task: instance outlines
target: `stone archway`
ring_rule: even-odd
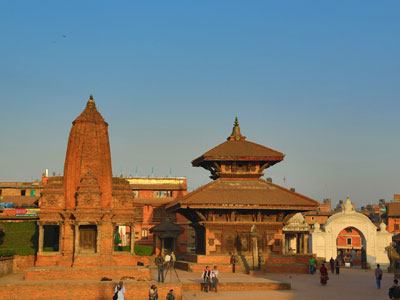
[[[350,227],[354,227],[364,236],[366,243],[366,261],[370,266],[374,266],[379,263],[383,267],[387,267],[389,264],[389,260],[384,247],[391,245],[391,234],[386,231],[386,226],[383,222],[380,226],[380,230],[374,225],[368,217],[355,211],[349,197],[348,197],[343,211],[335,214],[330,217],[324,225],[322,229],[319,224],[315,224],[314,230],[312,233],[312,250],[318,257],[322,257],[328,260],[332,257],[336,259],[337,253],[337,246],[336,242],[339,234],[343,229]]]
[[[355,227],[349,226],[342,230],[339,234],[336,239],[337,253],[337,257],[339,257],[342,263],[346,263],[352,267],[360,267],[365,268],[367,267],[366,246],[366,239],[363,233]]]

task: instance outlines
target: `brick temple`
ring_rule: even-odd
[[[64,168],[64,176],[57,176],[49,177],[43,188],[40,199],[39,244],[36,266],[67,266],[75,268],[117,266],[134,266],[137,262],[134,252],[134,230],[135,222],[141,219],[142,210],[133,206],[134,195],[127,180],[117,177],[112,177],[111,158],[108,131],[108,125],[96,108],[92,95],[84,110],[73,122],[69,137]],[[126,226],[130,228],[129,251],[118,251],[115,247],[114,239],[118,226]],[[53,245],[50,249],[45,245]]]
[[[226,141],[200,156],[192,161],[193,167],[201,167],[211,172],[212,182],[197,189],[167,206],[167,210],[179,212],[189,220],[196,233],[196,249],[197,259],[188,257],[186,259],[195,262],[200,262],[199,255],[205,255],[209,258],[202,257],[204,261],[215,262],[210,259],[210,255],[221,256],[227,256],[231,253],[245,256],[250,255],[261,259],[260,264],[264,263],[264,258],[275,255],[282,255],[282,251],[285,247],[284,243],[285,239],[282,231],[285,221],[296,213],[314,210],[318,207],[319,203],[305,196],[260,178],[264,175],[263,171],[284,159],[285,154],[246,140],[246,137],[241,134],[239,125],[236,118],[232,133]],[[229,262],[229,259],[222,259],[216,262]],[[303,243],[308,243],[303,235]]]

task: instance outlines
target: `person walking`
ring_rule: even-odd
[[[336,258],[335,263],[335,267],[336,275],[339,275],[340,266],[340,262],[338,258]]]
[[[333,274],[334,272],[335,262],[332,256],[329,262],[330,262],[331,273]]]
[[[394,279],[392,287],[390,287],[389,292],[389,298],[393,300],[400,300],[400,287],[398,285],[398,280],[396,279]]]
[[[207,265],[203,272],[201,276],[202,280],[203,278],[204,284],[204,291],[208,293],[208,291],[210,288],[210,277],[211,273],[209,269],[209,265],[208,267]]]
[[[211,282],[212,280],[211,285],[212,283],[211,287],[211,291],[214,290],[214,292],[217,292],[218,278],[219,273],[217,267],[218,266],[214,266],[214,267],[211,271]]]
[[[175,300],[175,297],[173,289],[171,289],[167,295],[166,300]]]
[[[232,273],[236,273],[235,272],[236,259],[235,255],[232,254],[230,260],[231,265],[232,263]]]
[[[378,289],[382,288],[381,287],[381,282],[383,274],[382,268],[381,270],[379,263],[378,265],[377,263],[377,267],[375,271],[376,284]]]
[[[323,263],[320,269],[320,281],[321,285],[326,285],[328,280],[329,280],[328,273],[328,271],[326,267],[325,268],[325,263]]]
[[[122,281],[119,281],[118,285],[115,288],[115,293],[113,299],[114,300],[124,300],[125,288]]]
[[[158,271],[158,282],[164,282],[164,261],[161,255],[162,254],[158,254],[158,255],[155,260],[155,263],[157,267]]]
[[[313,274],[315,273],[316,269],[316,260],[313,255],[310,259],[309,264],[309,268],[310,274],[314,275]]]

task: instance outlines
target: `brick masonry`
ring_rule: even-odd
[[[47,280],[45,281],[54,280],[99,280],[104,277],[107,277],[115,280],[119,280],[123,277],[131,277],[136,280],[143,281],[150,281],[151,279],[150,269],[145,267],[132,267],[110,268],[99,268],[89,269],[54,267],[55,268],[49,267],[51,268],[33,268],[25,270],[25,280],[30,281]]]
[[[112,299],[116,282],[95,282],[91,281],[83,282],[56,282],[41,282],[34,286],[26,283],[11,285],[9,284],[0,286],[0,299],[21,300],[43,300],[47,299],[68,300],[82,299],[93,300],[107,300]],[[250,282],[246,283],[238,282],[232,282],[228,283],[219,283],[219,291],[235,291],[258,290],[286,290],[291,288],[290,283],[280,282],[274,282],[260,283]],[[201,291],[201,283],[186,283],[166,284],[157,284],[159,295],[159,299],[165,299],[167,294],[170,289],[174,289],[176,300],[182,300],[182,291]],[[124,284],[126,289],[125,300],[147,300],[150,287],[154,283],[142,283],[125,281]],[[31,292],[35,289],[35,293]]]

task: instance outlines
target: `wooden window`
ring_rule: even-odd
[[[347,238],[347,245],[350,246],[352,245],[352,238]]]
[[[25,196],[26,194],[26,190],[21,190],[21,196]]]
[[[148,237],[148,229],[142,229],[141,232],[141,236],[143,239],[147,239]]]
[[[395,231],[399,230],[399,226],[400,228],[399,224],[394,224],[394,230],[397,230]]]

